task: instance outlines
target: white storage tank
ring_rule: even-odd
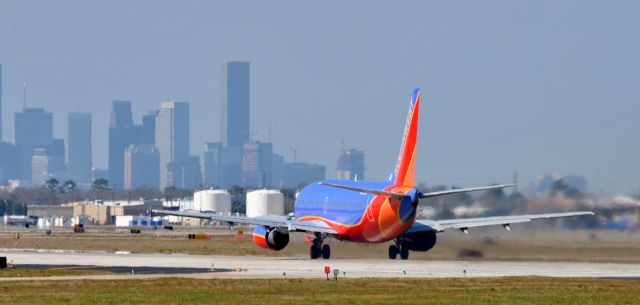
[[[191,205],[182,203],[180,205],[180,209],[183,210],[190,210],[201,211],[202,207],[201,203],[200,196],[199,192],[195,192],[193,198]]]
[[[220,213],[227,214],[231,212],[231,197],[229,193],[225,190],[203,190],[194,193],[194,209],[200,211],[204,211],[209,212],[214,211]]]
[[[279,190],[268,190],[264,189],[250,192],[247,193],[246,198],[246,217],[254,217],[266,215],[284,215],[284,196]]]

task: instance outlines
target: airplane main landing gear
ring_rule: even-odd
[[[395,244],[389,246],[389,250],[388,255],[389,255],[389,259],[395,260],[396,259],[398,254],[400,254],[400,260],[404,260],[408,259],[409,255],[409,250],[407,246],[402,244],[402,242],[400,238],[399,237],[394,240]]]
[[[389,248],[389,259],[394,260],[395,260],[399,251],[399,250],[396,245],[390,245]]]
[[[315,237],[310,248],[310,255],[311,259],[317,259],[321,257],[324,259],[329,259],[331,254],[330,246],[325,244],[326,245],[323,245],[323,241],[326,236],[324,238],[321,233],[316,232],[314,235]]]

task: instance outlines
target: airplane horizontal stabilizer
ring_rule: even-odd
[[[573,212],[556,213],[538,214],[519,215],[507,216],[500,216],[469,218],[433,220],[418,219],[407,232],[432,231],[441,232],[447,229],[459,229],[464,232],[470,228],[480,227],[501,225],[508,229],[510,224],[512,224],[528,222],[539,219],[547,219],[579,216],[594,215],[594,212],[590,211],[577,211]]]
[[[447,195],[462,193],[467,192],[496,189],[516,186],[516,184],[501,184],[503,185],[498,185],[479,187],[467,188],[455,189],[440,191],[425,193],[420,194],[420,198],[428,198]]]
[[[337,188],[343,189],[360,192],[384,196],[392,198],[403,198],[407,196],[406,194],[397,192],[382,191],[380,190],[369,189],[357,187],[347,186],[329,183],[323,182],[319,182],[319,184]]]

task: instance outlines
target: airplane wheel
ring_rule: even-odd
[[[391,245],[390,247],[389,245],[389,249],[388,256],[389,254],[389,259],[394,260],[396,259],[398,253],[398,249],[395,245]]]
[[[400,256],[401,260],[407,260],[409,256],[409,251],[407,247],[403,246],[400,249]]]
[[[330,246],[328,245],[323,245],[322,250],[322,258],[325,259],[329,259],[331,254]]]
[[[320,257],[322,253],[320,248],[314,245],[313,244],[310,248],[310,255],[311,259],[316,259]]]

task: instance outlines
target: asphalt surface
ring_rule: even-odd
[[[51,266],[90,266],[102,268],[115,274],[59,277],[49,277],[45,279],[99,279],[159,277],[227,278],[281,278],[285,277],[304,278],[323,278],[325,265],[331,267],[331,277],[334,269],[339,269],[339,277],[412,277],[431,278],[454,277],[491,277],[524,276],[627,278],[640,278],[640,264],[587,263],[573,262],[510,262],[488,261],[439,261],[419,260],[347,259],[313,260],[302,257],[285,258],[281,257],[244,256],[216,256],[173,254],[143,254],[41,250],[18,250],[0,249],[0,256],[6,256],[8,262],[18,266],[27,265],[33,268]],[[14,277],[0,280],[16,280]]]

